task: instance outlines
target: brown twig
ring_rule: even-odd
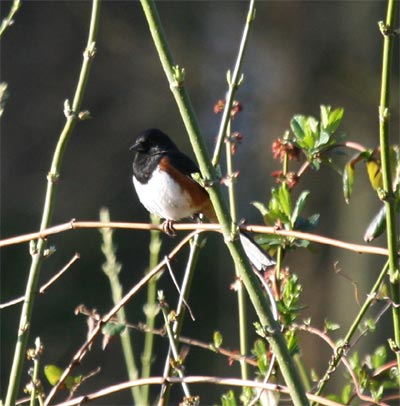
[[[75,398],[65,402],[60,403],[54,406],[71,406],[84,404],[109,395],[125,390],[129,389],[134,386],[171,384],[179,384],[183,383],[192,384],[211,384],[229,386],[247,387],[256,388],[273,391],[279,393],[289,394],[289,391],[287,387],[282,385],[267,383],[263,383],[250,380],[245,380],[234,378],[223,378],[212,376],[188,376],[183,378],[171,377],[155,377],[126,382],[111,386],[93,393]],[[326,406],[343,406],[343,404],[318,396],[308,393],[306,395],[309,400],[314,401]]]
[[[46,290],[62,276],[80,257],[79,253],[75,253],[75,254],[71,259],[57,274],[53,276],[50,280],[40,287],[39,292],[40,294],[44,294]],[[0,304],[0,310],[14,305],[23,302],[26,296],[22,296],[20,297],[12,300],[6,303],[2,304]]]
[[[51,235],[58,234],[69,230],[82,229],[94,229],[105,228],[147,230],[156,230],[163,231],[162,225],[156,225],[144,223],[112,222],[76,221],[74,219],[69,222],[48,228],[40,232],[36,232],[0,240],[0,248],[7,246],[26,242],[37,239],[44,239]],[[334,246],[358,253],[372,254],[386,256],[389,254],[387,248],[366,245],[354,244],[335,239],[314,234],[288,230],[278,230],[272,227],[257,225],[241,225],[240,229],[252,232],[259,233],[277,235],[296,238],[326,245]],[[221,232],[221,226],[217,224],[179,223],[174,225],[174,229],[178,231],[195,231],[199,232],[212,231]]]
[[[44,406],[48,406],[63,383],[75,366],[79,364],[90,348],[95,339],[100,332],[103,325],[110,321],[115,314],[125,305],[126,305],[139,290],[146,285],[149,280],[159,272],[160,272],[165,265],[167,260],[171,260],[196,233],[197,232],[193,232],[183,238],[177,246],[154,268],[143,277],[137,284],[132,287],[130,291],[126,293],[119,303],[116,304],[97,324],[88,337],[86,341],[76,353],[68,366],[64,371],[56,385],[54,386],[44,402]]]
[[[180,336],[176,339],[181,343],[191,346],[213,351],[227,357],[238,362],[243,361],[250,365],[254,366],[258,365],[257,361],[252,357],[245,356],[240,354],[236,351],[229,350],[221,347],[215,348],[212,343],[205,342],[195,339],[183,336]],[[155,329],[150,328],[145,324],[140,323],[136,324],[131,323],[127,323],[124,325],[128,328],[144,333],[150,333],[161,337],[165,337],[166,333],[165,328]],[[79,305],[77,309],[78,312],[88,317],[94,317],[96,321],[100,321],[100,316],[87,308],[83,305]],[[118,322],[117,318],[113,318],[109,321],[114,322]]]
[[[351,367],[350,363],[344,355],[341,360],[345,366],[351,377],[352,378],[356,393],[359,399],[381,406],[389,406],[388,404],[380,402],[379,403],[375,402],[373,398],[362,394],[359,383],[357,377],[355,373]],[[330,338],[327,334],[323,332],[316,328],[306,325],[299,325],[295,326],[300,330],[306,331],[319,337],[324,341],[331,347],[333,351],[336,351],[336,345]]]

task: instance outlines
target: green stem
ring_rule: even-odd
[[[72,131],[78,120],[78,116],[90,70],[91,63],[95,53],[95,41],[98,27],[99,9],[99,0],[93,0],[88,40],[81,69],[80,75],[72,106],[72,112],[68,111],[66,122],[58,141],[53,158],[50,171],[47,177],[47,187],[45,200],[41,223],[40,230],[44,230],[50,225],[55,202],[56,186],[59,178],[63,154],[65,150]],[[33,311],[34,299],[36,295],[40,270],[44,257],[44,253],[46,246],[46,240],[40,238],[33,249],[32,260],[25,292],[25,300],[21,312],[17,341],[14,354],[5,404],[7,406],[13,406],[19,390],[24,359],[28,342],[30,325]]]
[[[230,252],[236,267],[250,297],[264,331],[276,356],[283,376],[288,386],[294,405],[299,406],[305,406],[309,404],[305,391],[277,321],[273,317],[269,302],[251,268],[250,264],[238,239],[231,232],[232,222],[222,196],[215,169],[211,162],[203,139],[200,135],[199,126],[188,95],[183,85],[184,71],[174,63],[154,0],[140,0],[148,22],[152,37],[168,80],[193,148],[203,176],[209,189],[209,194],[222,229],[226,245]]]
[[[177,304],[176,315],[172,328],[173,335],[175,340],[178,341],[182,330],[185,312],[185,302],[187,303],[197,263],[200,250],[205,237],[197,233],[191,241],[189,257],[187,262],[183,279],[180,289],[181,293]],[[171,385],[167,384],[162,385],[160,399],[162,399],[164,404],[168,404],[169,393]],[[165,363],[163,376],[170,376],[171,364],[170,365],[171,353],[171,348],[170,348],[167,355]]]
[[[21,5],[21,0],[14,0],[8,15],[2,20],[0,27],[0,39],[1,37],[8,27],[12,25],[14,21],[14,17]]]
[[[389,124],[390,112],[390,74],[391,70],[394,38],[395,40],[394,30],[397,26],[396,18],[397,14],[397,1],[392,0],[388,0],[387,5],[387,13],[385,23],[381,22],[379,24],[383,37],[383,55],[382,66],[381,89],[379,111],[379,129],[381,158],[384,202],[386,209],[387,240],[389,255],[389,273],[391,298],[394,304],[392,307],[392,316],[393,320],[395,352],[397,360],[397,367],[400,371],[400,307],[398,306],[400,302],[400,276],[398,246],[398,238],[395,197],[392,184],[392,170],[390,162]]]
[[[38,386],[40,383],[39,375],[40,365],[40,359],[43,348],[41,342],[40,337],[37,337],[35,341],[35,345],[33,361],[34,367],[33,365],[32,382],[32,388],[30,400],[30,406],[36,406],[36,400],[38,397],[40,405],[42,403],[43,395],[42,391],[38,390]]]
[[[376,300],[376,296],[381,286],[383,281],[387,274],[389,266],[389,260],[383,268],[374,285],[369,293],[364,303],[359,312],[348,331],[341,345],[337,347],[337,348],[322,379],[319,381],[317,390],[315,394],[319,395],[325,387],[332,374],[336,369],[342,357],[351,346],[350,342],[357,330],[361,322],[361,321],[372,304]]]
[[[232,220],[232,224],[234,227],[237,223],[236,192],[233,164],[232,143],[230,139],[231,133],[231,121],[229,118],[226,130],[225,142],[226,144],[226,152],[227,174],[229,200],[230,212]],[[245,292],[239,273],[235,269],[237,281],[236,280],[238,306],[239,328],[240,354],[245,357],[248,353],[247,316],[246,311],[246,301]],[[242,379],[247,380],[248,378],[248,366],[244,359],[240,360],[241,374]],[[233,228],[231,232],[235,232]]]
[[[235,93],[237,89],[240,85],[243,78],[240,73],[248,38],[251,25],[255,18],[255,0],[250,0],[249,7],[238,53],[232,76],[230,77],[230,72],[228,72],[228,82],[229,86],[223,113],[217,138],[216,146],[212,160],[212,163],[215,167],[219,162],[223,143],[230,116]]]
[[[166,330],[170,345],[169,344],[170,351],[172,354],[172,358],[176,366],[174,369],[178,374],[180,378],[184,377],[181,366],[181,362],[178,351],[176,337],[171,327],[171,323],[168,316],[166,305],[167,304],[163,303],[164,298],[160,298],[160,304],[161,310],[164,318]],[[188,385],[183,381],[182,386],[183,390],[186,397],[190,397],[190,391]],[[168,402],[164,396],[163,400],[163,404],[168,404]]]
[[[103,271],[109,279],[111,290],[113,303],[115,305],[121,301],[123,296],[123,290],[119,279],[119,275],[121,268],[121,264],[116,260],[115,247],[113,243],[113,229],[104,228],[99,230],[102,236],[103,243],[101,248],[106,260],[102,267]],[[126,367],[129,379],[132,381],[139,378],[138,367],[137,369],[129,331],[130,330],[126,329],[120,336],[121,343]],[[134,403],[138,405],[144,404],[141,389],[140,387],[132,387],[131,391]],[[121,308],[117,313],[117,319],[120,324],[126,325],[126,316],[124,308]],[[108,209],[101,209],[100,214],[100,221],[105,222],[110,222],[110,217]]]
[[[141,359],[142,363],[142,370],[141,377],[146,378],[150,377],[152,360],[153,358],[154,336],[153,332],[155,325],[155,321],[158,309],[158,305],[156,301],[158,274],[148,282],[147,289],[147,298],[145,311],[146,319],[146,325],[149,327],[150,331],[146,332],[144,342],[144,347]],[[152,230],[150,233],[150,240],[149,249],[150,253],[149,270],[153,269],[157,265],[162,242],[160,236],[160,231],[156,230]],[[149,394],[150,386],[146,385],[142,387],[143,400],[143,404],[149,404]],[[152,224],[159,224],[161,219],[157,216],[152,214],[150,216]]]

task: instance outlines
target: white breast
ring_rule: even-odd
[[[178,184],[172,179],[170,175],[163,171],[160,171],[158,167],[154,172],[148,183],[144,184],[140,183],[133,175],[133,183],[140,201],[148,211],[161,217],[168,220],[178,220],[187,217],[189,217],[194,214],[193,208],[191,206],[191,199],[188,193],[184,192]]]

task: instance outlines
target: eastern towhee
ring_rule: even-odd
[[[172,140],[159,129],[148,129],[139,134],[135,142],[130,149],[135,152],[133,163],[133,183],[140,201],[148,211],[165,219],[164,228],[168,234],[173,234],[173,222],[191,216],[202,214],[211,222],[217,223],[217,218],[207,191],[193,179],[192,174],[200,172],[196,164],[186,155],[180,151]],[[260,270],[274,265],[275,261],[271,258],[254,242],[250,236],[240,231],[240,239],[245,251],[253,265]]]

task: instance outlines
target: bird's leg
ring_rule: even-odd
[[[167,219],[163,222],[162,227],[163,231],[169,236],[171,237],[175,237],[176,235],[176,231],[174,228],[174,221],[172,220]]]

